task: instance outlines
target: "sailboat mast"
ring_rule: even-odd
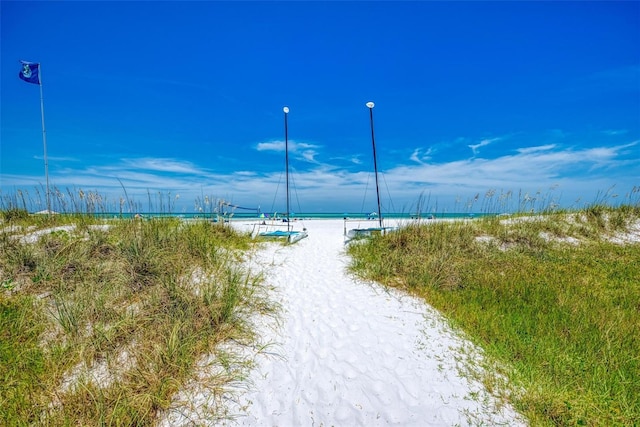
[[[366,105],[369,109],[370,115],[371,137],[372,139],[373,155],[375,176],[376,188],[379,225],[382,229],[383,223],[383,219],[381,213],[379,186],[378,178],[377,161],[376,149],[374,133],[373,114],[373,108],[375,104],[372,102],[367,102]]]
[[[284,113],[285,135],[285,153],[286,175],[286,211],[287,227],[287,231],[290,231],[290,206],[289,183],[289,169],[288,146],[288,126],[287,119],[289,111],[289,108],[285,106],[283,109]]]

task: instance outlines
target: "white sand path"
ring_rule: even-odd
[[[267,426],[383,426],[524,425],[522,419],[507,405],[499,406],[480,384],[460,376],[456,360],[462,346],[469,346],[450,329],[436,311],[415,298],[355,279],[345,271],[348,262],[343,243],[343,222],[339,220],[311,220],[304,223],[310,232],[308,238],[289,246],[270,244],[256,255],[264,270],[267,283],[276,289],[276,298],[285,310],[279,328],[263,327],[262,341],[278,343],[269,352],[258,356],[257,367],[251,374],[252,387],[240,396],[232,410],[238,417],[220,425]]]
[[[161,416],[160,426],[189,426],[194,425],[284,427],[323,426],[440,426],[499,425],[518,426],[526,424],[508,404],[501,405],[477,382],[461,375],[479,355],[471,344],[450,328],[439,313],[419,300],[379,285],[358,280],[346,272],[349,259],[345,252],[342,220],[311,220],[303,222],[309,231],[309,237],[293,245],[265,244],[249,263],[250,267],[264,272],[266,288],[272,289],[267,297],[283,308],[276,320],[269,316],[254,318],[260,341],[254,346],[244,346],[231,343],[227,350],[242,357],[254,358],[256,365],[245,380],[232,384],[221,392],[208,390],[205,385],[207,376],[239,368],[234,366],[222,366],[215,356],[203,359],[200,380],[190,384],[176,396],[171,409]],[[223,410],[231,419],[221,421],[210,414]],[[234,226],[242,230],[252,229],[248,223],[235,222]],[[472,363],[476,372],[480,369],[478,363]]]

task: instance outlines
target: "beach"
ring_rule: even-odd
[[[307,227],[310,236],[293,245],[266,243],[251,256],[250,267],[262,271],[270,296],[283,309],[277,318],[254,319],[260,342],[252,348],[264,349],[253,353],[255,367],[249,372],[247,380],[225,391],[217,400],[227,406],[229,420],[205,421],[202,408],[212,404],[212,398],[206,391],[195,389],[182,394],[180,400],[190,404],[168,414],[163,425],[186,425],[190,423],[229,426],[380,426],[526,425],[521,417],[507,404],[499,402],[478,383],[462,373],[480,369],[478,361],[482,354],[452,328],[438,312],[420,300],[374,283],[359,280],[347,272],[348,258],[345,251],[342,220],[295,221],[296,228]],[[238,230],[251,231],[252,222],[233,222]],[[350,226],[370,226],[370,222]]]

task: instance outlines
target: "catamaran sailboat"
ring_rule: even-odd
[[[284,114],[285,132],[285,156],[286,190],[286,214],[281,223],[276,223],[277,217],[267,225],[266,221],[259,225],[257,232],[255,232],[255,237],[284,240],[287,243],[295,243],[309,236],[305,227],[301,230],[294,230],[290,220],[290,196],[289,173],[288,138],[288,118],[289,108],[285,106],[283,109]],[[271,228],[264,231],[260,231],[260,227],[264,227]],[[284,228],[286,224],[286,230],[282,229],[272,229],[276,227],[280,227]]]
[[[349,219],[345,218],[345,237],[348,239],[347,242],[353,239],[366,237],[370,237],[375,234],[383,234],[396,228],[394,227],[385,227],[383,224],[383,218],[381,214],[381,209],[379,188],[377,164],[376,147],[375,142],[373,120],[373,108],[375,104],[372,102],[367,102],[366,105],[369,109],[370,115],[371,132],[373,155],[375,178],[377,202],[377,213],[373,212],[367,216],[370,219],[377,216],[378,223],[378,227],[356,228],[347,231],[347,227],[346,224]]]

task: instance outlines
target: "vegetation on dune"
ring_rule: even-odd
[[[511,400],[533,425],[635,425],[640,418],[640,271],[640,203],[611,208],[599,203],[578,211],[565,211],[532,216],[522,215],[491,217],[467,221],[439,222],[407,226],[395,231],[349,247],[352,271],[361,276],[404,289],[426,300],[467,333],[504,371],[512,385]],[[496,376],[483,379],[491,389],[498,387]]]
[[[109,204],[97,194],[55,190],[52,206],[59,214],[30,215],[25,207],[44,204],[24,192],[2,196],[0,216],[0,425],[103,425],[154,425],[188,383],[203,381],[215,395],[230,381],[243,380],[243,372],[230,367],[251,365],[222,350],[224,342],[251,343],[254,338],[248,320],[255,312],[272,313],[275,309],[261,292],[260,279],[241,266],[251,238],[209,221],[181,221],[175,218],[129,219],[122,212],[136,212],[141,205],[125,199]],[[624,203],[612,208],[604,200],[612,196],[608,191],[598,202],[579,210],[561,211],[551,197],[519,194],[519,214],[449,222],[433,221],[412,224],[390,233],[348,246],[355,274],[413,293],[436,307],[484,350],[494,371],[468,371],[498,395],[507,396],[533,425],[635,425],[640,417],[640,258],[640,187],[635,187]],[[467,203],[469,213],[479,203],[483,212],[501,212],[513,204],[511,192],[497,194],[490,190],[483,199],[478,195]],[[149,210],[171,213],[176,198],[159,195],[159,201],[148,195]],[[199,368],[213,356],[223,367],[204,379]],[[214,204],[207,198],[196,203],[199,211],[214,214]],[[94,214],[119,211],[119,219],[100,219]],[[208,419],[225,416],[222,406],[213,409]]]
[[[242,253],[249,248],[249,236],[236,234],[231,228],[205,221],[183,222],[176,219],[122,219],[99,223],[91,215],[28,215],[19,208],[2,212],[3,223],[0,240],[0,425],[46,424],[51,425],[153,425],[162,411],[168,408],[175,393],[196,375],[197,362],[203,357],[217,354],[218,344],[230,340],[249,342],[253,335],[246,321],[251,312],[272,310],[256,294],[260,279],[242,268]],[[208,387],[219,388],[233,379],[234,372],[208,378]]]

